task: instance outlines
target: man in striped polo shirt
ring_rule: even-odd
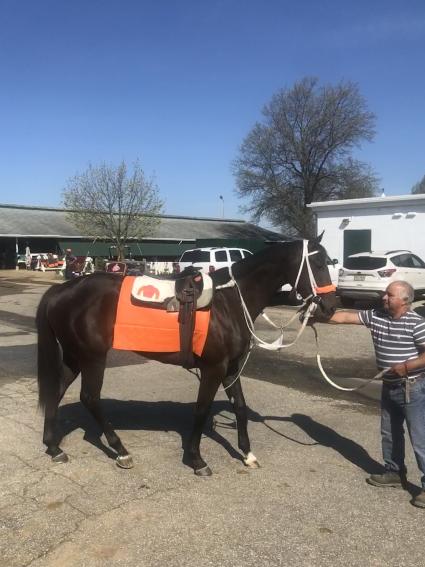
[[[425,509],[425,320],[410,308],[415,295],[411,285],[403,281],[395,281],[388,286],[383,297],[383,309],[376,309],[360,311],[337,311],[328,322],[333,323],[362,324],[370,329],[375,351],[377,365],[380,370],[388,369],[383,379],[381,403],[381,429],[383,458],[386,471],[382,474],[373,474],[366,480],[369,484],[382,487],[396,487],[405,486],[406,480],[404,430],[403,423],[406,421],[412,445],[418,466],[422,474],[422,491],[411,500],[414,505]]]

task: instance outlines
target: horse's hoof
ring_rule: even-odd
[[[194,470],[194,474],[201,477],[207,477],[212,475],[212,472],[209,466],[207,464],[206,466],[200,469],[196,469]]]
[[[133,468],[134,466],[133,460],[131,455],[125,455],[121,456],[116,457],[116,463],[120,468],[129,469]]]
[[[255,469],[261,468],[260,467],[260,465],[256,458],[254,454],[250,452],[244,460],[245,467],[246,466],[250,468]]]
[[[60,453],[54,456],[52,456],[52,461],[56,463],[65,463],[69,461],[69,459],[66,453],[62,452],[60,452]]]

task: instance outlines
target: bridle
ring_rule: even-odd
[[[308,240],[304,239],[303,242],[303,251],[299,269],[293,288],[295,292],[298,292],[298,285],[304,265],[306,265],[311,290],[311,294],[305,298],[303,297],[304,303],[309,301],[316,304],[316,305],[322,301],[321,295],[337,291],[335,285],[331,284],[323,286],[318,286],[310,264],[309,257],[318,253],[320,251],[316,250],[309,252],[308,249]]]
[[[303,325],[295,340],[289,345],[282,345],[281,349],[285,346],[292,346],[297,340],[309,319],[317,308],[318,304],[323,300],[320,295],[336,291],[336,287],[332,284],[318,287],[309,261],[309,257],[317,253],[318,250],[308,252],[308,241],[303,239],[303,253],[297,277],[294,286],[295,291],[297,288],[304,264],[306,264],[310,285],[312,292],[308,297],[303,298],[304,304],[301,308],[303,320]],[[316,358],[319,369],[323,377],[330,385],[339,390],[349,392],[357,391],[365,387],[373,381],[381,379],[388,370],[388,368],[379,372],[372,378],[368,380],[362,385],[355,387],[344,387],[340,386],[330,379],[323,368],[319,351],[318,332],[312,324],[311,327],[314,333],[316,342]],[[264,314],[263,315],[272,325],[276,327],[272,321]],[[285,326],[287,326],[294,319],[292,318]]]
[[[268,343],[256,335],[254,331],[254,324],[244,301],[241,291],[237,282],[232,273],[231,267],[229,267],[230,282],[219,287],[221,288],[235,286],[239,294],[247,327],[251,334],[251,343],[244,361],[232,383],[224,388],[225,390],[234,384],[239,378],[247,362],[252,349],[255,344],[262,348],[269,350],[280,350],[294,345],[300,337],[306,326],[309,319],[322,301],[321,295],[337,291],[333,284],[322,286],[318,286],[310,264],[309,257],[320,252],[316,250],[308,253],[308,240],[303,239],[303,251],[299,269],[293,288],[296,293],[297,288],[304,265],[306,265],[311,290],[311,294],[303,299],[303,305],[285,325],[277,326],[263,311],[262,315],[272,326],[281,331],[281,335],[272,343]],[[316,329],[312,326],[313,331],[315,335],[317,351],[316,357],[319,369],[322,375],[330,385],[340,390],[350,392],[358,390],[363,388],[373,381],[381,378],[388,369],[383,370],[371,379],[361,386],[349,388],[340,386],[331,380],[325,372],[321,363],[321,358],[319,352],[318,335]],[[283,344],[283,329],[288,326],[297,316],[302,318],[302,325],[295,338],[290,344]]]
[[[296,343],[307,325],[308,320],[313,314],[322,300],[321,295],[326,293],[330,293],[336,290],[335,286],[331,284],[324,286],[318,286],[316,281],[310,264],[309,257],[319,252],[317,251],[308,252],[308,240],[304,239],[302,255],[298,272],[293,288],[296,293],[297,288],[304,265],[305,264],[307,269],[311,290],[311,294],[303,299],[303,305],[284,326],[277,327],[268,317],[264,312],[262,315],[268,322],[281,331],[281,335],[276,340],[271,343],[265,341],[256,335],[254,328],[254,323],[244,300],[239,286],[233,274],[231,266],[228,271],[232,282],[219,287],[227,287],[229,284],[236,287],[239,295],[246,324],[251,335],[252,343],[257,345],[262,348],[269,350],[278,350],[292,346]],[[294,341],[288,344],[283,344],[283,329],[289,325],[295,317],[299,317],[301,311],[302,325]]]

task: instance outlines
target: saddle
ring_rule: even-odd
[[[135,278],[131,293],[132,303],[165,310],[169,312],[178,312],[181,363],[184,368],[192,368],[194,364],[193,350],[192,345],[196,314],[196,310],[205,309],[211,304],[213,293],[213,283],[211,277],[198,271],[192,267],[188,267],[179,274],[172,277],[163,278],[158,276],[143,275]]]

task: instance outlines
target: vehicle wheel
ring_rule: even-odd
[[[340,301],[342,306],[348,308],[353,307],[355,302],[356,301],[352,298],[348,297],[340,296]]]

